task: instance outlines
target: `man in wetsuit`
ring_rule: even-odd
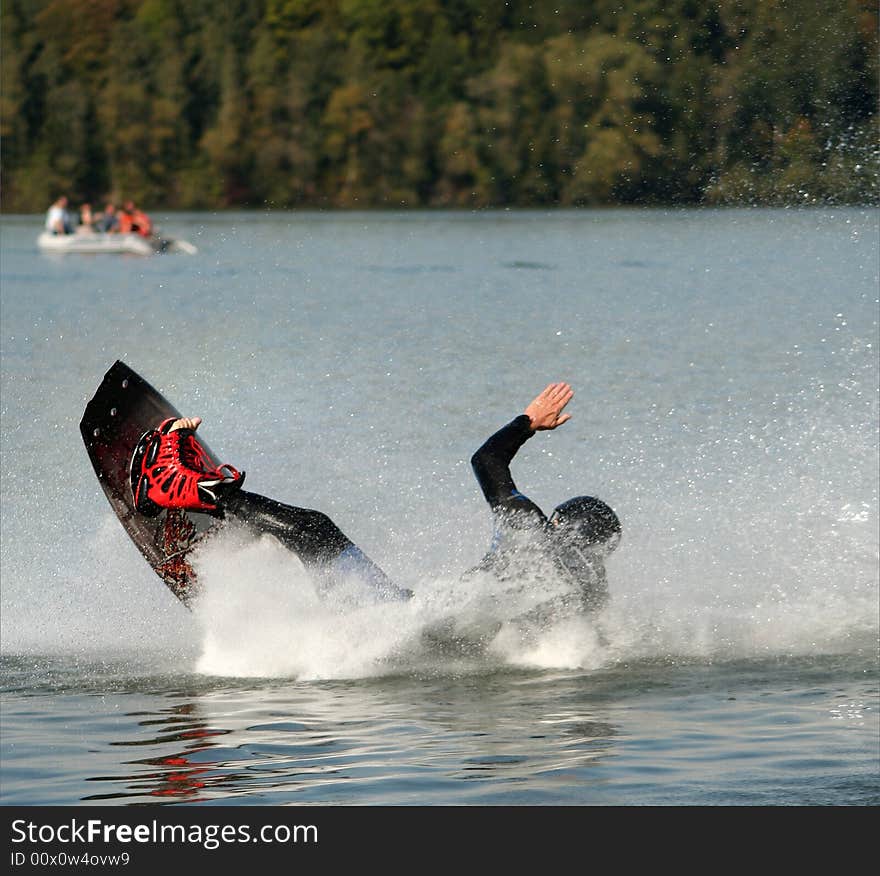
[[[143,437],[132,461],[132,488],[136,507],[143,513],[157,513],[161,507],[203,511],[222,519],[233,518],[256,533],[273,535],[326,584],[353,577],[363,582],[378,600],[402,600],[411,597],[413,592],[398,586],[322,512],[295,507],[240,489],[245,476],[230,466],[216,466],[194,436],[201,418],[169,419]],[[517,451],[536,431],[554,429],[571,419],[563,410],[574,394],[567,383],[552,383],[521,414],[487,440],[472,458],[473,469],[494,515],[495,533],[492,547],[477,568],[503,577],[515,573],[516,558],[530,566],[545,561],[574,588],[579,609],[596,610],[608,597],[603,559],[617,546],[622,528],[614,512],[600,500],[582,495],[557,506],[549,520],[537,505],[516,489],[509,466]]]
[[[494,534],[491,548],[474,571],[488,571],[500,577],[532,573],[549,574],[571,587],[569,591],[541,608],[546,613],[564,607],[593,612],[604,606],[608,597],[605,560],[616,548],[621,536],[621,525],[614,511],[599,499],[588,496],[577,496],[557,506],[549,518],[538,506],[518,490],[511,475],[510,465],[518,450],[538,431],[556,429],[572,417],[563,411],[573,396],[570,384],[550,383],[526,408],[524,412],[490,437],[472,456],[472,467],[493,514]]]

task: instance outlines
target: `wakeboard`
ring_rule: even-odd
[[[87,404],[80,425],[82,438],[100,484],[112,508],[128,535],[152,568],[180,601],[189,606],[196,593],[197,584],[196,575],[189,561],[191,551],[217,523],[209,514],[163,508],[153,517],[137,512],[131,487],[130,468],[133,455],[142,436],[168,418],[183,416],[170,402],[143,378],[121,361],[116,361],[105,375],[93,398]],[[211,459],[216,459],[201,439],[200,432],[199,442]]]

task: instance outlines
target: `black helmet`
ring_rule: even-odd
[[[579,496],[568,500],[556,507],[550,518],[550,523],[593,546],[603,546],[609,553],[615,549],[620,539],[622,528],[617,515],[607,504],[597,498],[586,496]]]

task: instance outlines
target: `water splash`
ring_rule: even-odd
[[[834,581],[789,576],[768,588],[766,570],[752,563],[732,575],[708,560],[704,569],[680,567],[676,581],[653,577],[645,563],[621,563],[628,580],[611,570],[613,598],[606,610],[588,617],[561,611],[532,622],[523,620],[537,603],[558,594],[546,577],[537,575],[502,584],[490,576],[422,578],[412,601],[399,604],[353,604],[349,594],[342,600],[320,598],[302,564],[269,537],[235,545],[215,543],[204,548],[197,564],[206,591],[195,609],[202,634],[198,671],[216,675],[294,677],[309,679],[349,678],[402,673],[440,673],[489,670],[503,666],[594,669],[610,664],[648,658],[717,660],[824,653],[846,653],[875,648],[877,632],[877,589],[866,563],[862,578]]]

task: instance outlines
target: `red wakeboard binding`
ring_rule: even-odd
[[[130,470],[132,492],[136,510],[146,516],[155,516],[164,508],[209,512],[216,511],[225,496],[241,487],[245,475],[228,464],[218,465],[199,443],[191,429],[169,431],[176,418],[168,418],[156,429],[146,432],[139,441],[133,453]]]

